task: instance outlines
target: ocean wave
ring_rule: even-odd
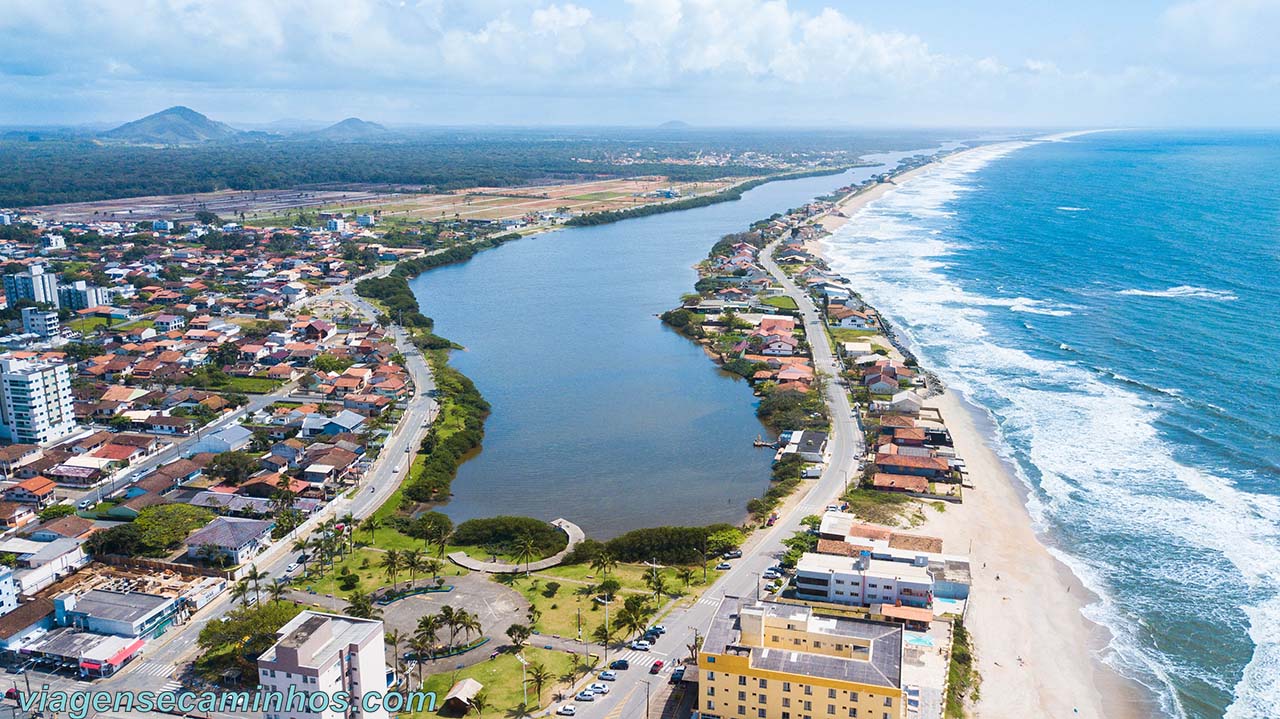
[[[1059,206],[1055,208],[1060,211],[1067,212],[1085,212],[1089,211],[1089,208],[1083,207],[1063,206]]]
[[[865,299],[886,314],[921,359],[947,383],[982,407],[995,423],[997,453],[1011,462],[1029,489],[1028,509],[1038,527],[1077,540],[1065,544],[1067,563],[1101,599],[1086,612],[1111,631],[1110,662],[1126,674],[1154,689],[1167,716],[1184,716],[1176,686],[1204,668],[1187,668],[1152,641],[1142,613],[1183,612],[1221,627],[1233,625],[1243,604],[1250,617],[1255,653],[1237,687],[1233,719],[1264,717],[1248,707],[1275,707],[1261,702],[1275,698],[1280,636],[1272,603],[1280,594],[1280,498],[1244,491],[1222,476],[1178,461],[1178,448],[1156,428],[1162,414],[1147,392],[1184,400],[1176,389],[1156,387],[1120,376],[1100,376],[1091,368],[1067,361],[1043,359],[993,338],[986,322],[991,307],[1067,311],[1021,299],[991,298],[967,292],[940,271],[955,246],[933,231],[947,223],[952,201],[971,191],[968,176],[1000,157],[1028,143],[1001,143],[941,163],[865,206],[823,245],[834,269],[851,279]],[[1160,291],[1128,290],[1122,294],[1231,300],[1234,293],[1181,285]],[[1215,686],[1231,689],[1225,667],[1214,675]]]
[[[1125,289],[1118,292],[1122,295],[1167,298],[1198,298],[1225,301],[1234,301],[1239,298],[1233,292],[1226,290],[1215,290],[1202,287],[1186,285],[1181,285],[1162,290]]]

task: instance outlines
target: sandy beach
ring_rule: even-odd
[[[1080,610],[1096,599],[1064,564],[1054,557],[1036,534],[1025,504],[1025,486],[990,446],[987,415],[951,391],[929,399],[925,406],[938,408],[952,434],[957,454],[966,461],[974,488],[966,490],[963,505],[947,505],[944,511],[926,510],[927,522],[914,531],[943,538],[946,552],[971,556],[972,591],[965,622],[973,637],[982,681],[980,700],[974,708],[974,716],[992,719],[1071,717],[1135,719],[1154,715],[1151,699],[1140,687],[1103,664],[1099,657],[1110,637],[1106,629],[1087,620]],[[830,232],[848,222],[862,207],[932,167],[927,165],[897,176],[892,183],[881,183],[840,203],[839,214],[830,214],[821,222]],[[824,239],[807,243],[820,256]]]

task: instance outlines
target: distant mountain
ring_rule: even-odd
[[[203,114],[182,106],[175,106],[120,126],[101,134],[102,138],[140,144],[191,144],[232,139],[240,135],[240,131],[224,123],[211,120]]]
[[[670,130],[677,130],[690,129],[691,127],[688,123],[678,120],[671,120],[658,125],[659,129]]]
[[[323,129],[307,134],[310,138],[340,141],[374,138],[387,135],[390,131],[382,125],[357,118],[350,117]]]

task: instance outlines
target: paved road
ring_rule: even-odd
[[[651,702],[658,696],[659,687],[668,681],[672,664],[689,655],[687,646],[694,642],[694,633],[705,634],[721,598],[726,595],[751,596],[761,588],[760,574],[779,560],[786,551],[781,541],[801,529],[800,519],[808,515],[821,513],[827,504],[842,493],[864,452],[862,432],[844,387],[831,380],[826,383],[825,393],[832,417],[832,433],[828,444],[829,462],[821,477],[811,486],[792,510],[781,517],[774,527],[760,530],[763,534],[753,538],[741,558],[733,561],[733,567],[707,590],[699,601],[687,609],[677,609],[659,621],[668,629],[649,653],[623,649],[622,658],[634,659],[629,670],[621,672],[610,693],[589,704],[577,703],[579,716],[594,719],[642,718],[646,716],[644,681],[648,683]],[[771,259],[772,244],[761,252],[761,262],[799,306],[817,369],[835,377],[838,371],[836,359],[817,308],[806,293],[796,286]],[[657,676],[646,673],[656,659],[662,659],[666,665]],[[650,708],[652,718],[661,716],[662,708],[655,703]],[[617,658],[617,652],[611,652],[610,659]]]

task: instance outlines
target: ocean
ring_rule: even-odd
[[[1085,613],[1113,632],[1103,660],[1151,689],[1166,717],[1247,719],[1280,717],[1280,298],[1280,134],[1259,132],[1174,132],[1117,131],[1074,136],[1063,140],[1000,142],[954,158],[872,203],[824,244],[833,266],[893,323],[924,364],[990,416],[994,445],[1025,482],[1031,514],[1049,547],[1100,597]]]

